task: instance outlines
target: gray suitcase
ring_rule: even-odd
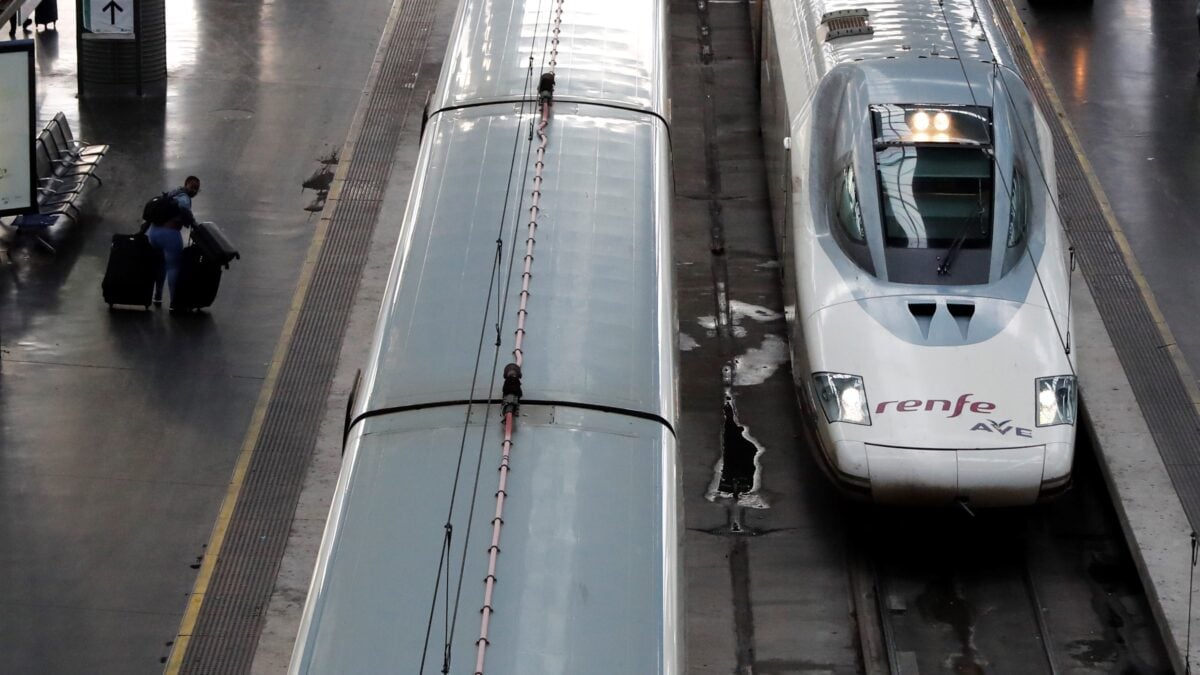
[[[191,229],[191,243],[199,248],[207,260],[227,268],[232,260],[240,258],[240,254],[225,235],[213,222],[198,222]]]

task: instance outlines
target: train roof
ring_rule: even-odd
[[[555,100],[576,101],[646,111],[667,119],[666,47],[661,37],[665,32],[665,4],[640,0],[609,0],[581,5],[564,2],[560,16],[555,14],[556,3],[546,0],[518,0],[502,11],[490,0],[465,0],[460,6],[439,84],[430,103],[430,112],[497,101],[519,100],[536,96],[539,76],[550,69],[549,39],[557,15],[561,21],[557,51]]]
[[[672,189],[666,125],[655,116],[630,111],[556,101],[548,135],[524,346],[524,399],[588,405],[655,417],[673,425],[677,408],[672,369],[676,330],[671,283],[670,195]],[[534,171],[529,135],[531,117],[520,114],[517,103],[455,109],[432,117],[401,233],[371,358],[377,366],[366,383],[362,412],[500,397],[500,371],[512,358]]]
[[[487,654],[488,674],[561,673],[590,674],[673,672],[682,646],[675,641],[678,617],[677,505],[674,436],[658,422],[599,411],[523,405],[508,480]],[[473,672],[494,512],[500,424],[493,408],[490,427],[483,426],[488,406],[478,406],[468,419],[466,405],[403,412],[364,421],[348,450],[291,672],[333,673],[440,672],[448,622],[454,620],[451,673]],[[474,471],[482,443],[487,455],[477,483]],[[453,526],[449,552],[443,549],[446,522]],[[459,485],[451,512],[451,485]]]
[[[1011,51],[998,28],[989,2],[970,0],[947,0],[943,3],[929,0],[773,0],[771,10],[776,16],[776,30],[800,44],[820,44],[818,70],[824,72],[842,63],[883,59],[952,59],[1013,64]]]

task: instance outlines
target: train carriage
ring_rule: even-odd
[[[475,673],[503,442],[502,371],[513,356],[529,220],[537,222],[523,341],[520,403],[515,421],[485,647],[486,673],[683,673],[677,451],[676,330],[670,238],[671,190],[665,66],[665,6],[640,0],[576,2],[465,0],[459,8],[439,85],[430,103],[418,165],[370,357],[352,415],[342,468],[291,664],[292,673],[441,672],[446,658],[452,673]],[[538,152],[542,104],[549,106],[544,157]],[[555,73],[552,95],[544,86],[549,71]]]
[[[801,407],[816,431],[816,454],[822,466],[847,493],[881,502],[1002,506],[1028,504],[1062,491],[1070,482],[1077,408],[1075,358],[1071,350],[1068,253],[1054,203],[1054,159],[1048,130],[1021,79],[986,2],[902,0],[768,0],[763,4],[761,82],[764,136],[769,169],[773,219],[783,267],[794,373]]]

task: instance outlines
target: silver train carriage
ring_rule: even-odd
[[[882,502],[997,506],[1029,504],[1063,491],[1071,479],[1077,406],[1075,360],[1071,349],[1068,254],[1056,209],[1054,161],[1048,128],[1012,64],[1013,59],[986,0],[765,0],[762,9],[762,121],[771,185],[772,214],[782,263],[795,378],[802,411],[812,422],[819,462],[846,493]]]
[[[677,399],[676,334],[670,231],[672,183],[670,175],[664,3],[641,0],[464,0],[458,11],[439,85],[430,103],[419,160],[368,364],[354,408],[343,463],[290,668],[291,673],[437,672],[475,673],[504,434],[500,378],[513,350],[538,147],[539,79],[555,65],[523,348],[522,396],[514,429],[483,672],[500,675],[539,673],[684,673],[679,564],[680,518],[676,437]],[[557,55],[549,39],[558,28]]]

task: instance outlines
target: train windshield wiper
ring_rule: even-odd
[[[972,226],[985,213],[984,193],[981,185],[977,185],[977,198],[976,209],[964,218],[956,237],[949,246],[936,269],[937,275],[945,275],[949,273],[952,262],[957,253],[961,249]]]

